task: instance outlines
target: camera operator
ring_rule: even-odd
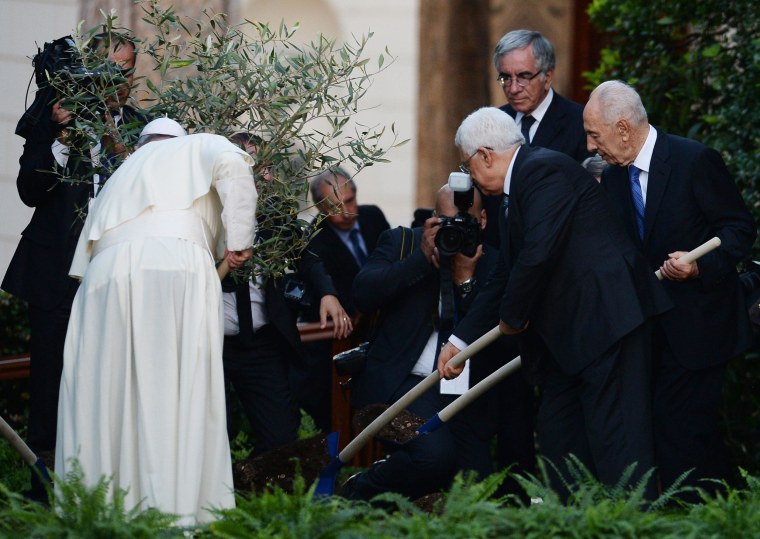
[[[361,407],[376,403],[391,404],[436,369],[437,348],[446,340],[455,320],[463,316],[496,260],[497,250],[484,251],[480,241],[480,234],[486,223],[480,195],[467,185],[468,192],[456,193],[459,208],[455,203],[455,193],[448,184],[439,190],[436,202],[436,214],[425,222],[424,226],[411,229],[400,227],[382,233],[375,250],[354,280],[353,293],[357,308],[363,311],[380,310],[378,325],[368,349],[365,370],[354,378],[352,395],[354,406]],[[413,499],[447,486],[458,470],[473,470],[482,476],[493,472],[489,446],[497,419],[488,413],[489,402],[500,389],[495,389],[436,431],[407,443],[384,460],[376,463],[367,471],[353,476],[344,487],[343,496],[355,499],[369,499],[380,493],[390,491],[400,493]],[[452,387],[448,381],[444,385],[430,390],[409,406],[410,411],[424,418],[430,418],[467,386]],[[472,361],[471,380],[473,384],[489,374],[500,365],[489,359],[491,347]],[[501,353],[492,355],[496,362],[503,360]]]
[[[93,154],[110,158],[125,150],[120,137],[109,137],[93,149],[87,141],[68,140],[66,127],[72,124],[75,115],[59,99],[49,108],[44,108],[45,116],[21,129],[28,116],[23,117],[16,132],[26,137],[16,185],[20,198],[27,206],[35,208],[31,221],[25,229],[2,283],[2,289],[27,302],[31,337],[30,347],[31,363],[29,416],[27,442],[44,460],[55,448],[58,397],[65,337],[72,303],[78,284],[68,273],[90,199],[96,194],[98,183],[103,180],[95,173]],[[128,36],[109,34],[94,39],[94,46],[108,51],[108,59],[126,72],[126,76],[108,103],[112,108],[102,120],[115,126],[131,122],[144,123],[143,116],[125,104],[129,95],[136,53],[135,45]],[[34,475],[30,496],[43,501],[48,500],[44,488]],[[65,178],[91,178],[91,181],[60,181]]]

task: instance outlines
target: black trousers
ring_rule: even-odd
[[[293,353],[285,340],[273,325],[269,324],[256,331],[251,342],[244,345],[237,336],[226,336],[224,340],[223,360],[225,377],[232,386],[250,423],[255,437],[253,455],[258,454],[295,441],[300,421],[300,414],[293,401],[288,380],[289,354]]]
[[[332,341],[318,341],[310,343],[304,343],[304,361],[300,364],[294,365],[289,374],[292,393],[298,407],[303,409],[314,421],[317,428],[323,432],[330,432],[332,428],[331,412],[332,394]]]
[[[728,458],[719,426],[719,412],[726,363],[698,370],[691,370],[682,366],[675,357],[660,327],[654,331],[654,370],[653,374],[654,394],[653,408],[654,418],[655,461],[658,468],[662,488],[666,489],[684,472],[692,470],[683,485],[697,485],[709,491],[716,490],[717,484],[709,482],[699,482],[700,478],[731,479],[731,472],[728,462]],[[692,495],[690,501],[698,501],[698,496]]]
[[[602,356],[579,373],[572,375],[564,373],[555,360],[547,361],[545,377],[541,387],[541,402],[538,418],[539,452],[549,460],[569,479],[565,459],[572,453],[603,483],[613,485],[617,483],[628,466],[637,462],[636,470],[629,483],[635,485],[644,473],[654,467],[651,396],[651,327],[646,323],[628,334]],[[566,493],[549,466],[553,486],[562,494]],[[647,492],[648,497],[655,497],[655,486],[652,480]]]
[[[63,352],[71,308],[78,285],[73,279],[69,291],[60,305],[50,310],[29,305],[28,312],[30,328],[30,372],[29,387],[30,395],[27,443],[34,452],[54,451],[56,442],[57,416],[59,393],[63,364]]]
[[[396,492],[414,499],[443,488],[449,485],[457,465],[457,446],[449,425],[444,423],[439,429],[410,441],[394,452],[384,461],[371,467],[355,479],[352,498],[367,500],[383,492]],[[409,406],[408,410],[427,420],[441,410],[441,401],[437,385],[421,396]],[[409,375],[393,396],[390,402],[394,402],[422,380],[420,376]]]

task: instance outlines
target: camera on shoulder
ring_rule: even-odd
[[[474,188],[469,174],[454,172],[449,175],[448,184],[454,193],[454,202],[458,209],[457,215],[450,217],[441,217],[439,229],[435,237],[435,244],[442,255],[452,256],[459,252],[468,257],[474,256],[478,246],[481,242],[481,229],[479,220],[467,212],[473,203],[474,193]]]

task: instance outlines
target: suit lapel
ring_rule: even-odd
[[[619,209],[620,213],[620,217],[627,232],[636,242],[640,242],[636,225],[636,219],[631,190],[627,170],[625,167],[615,166],[608,166],[608,171],[603,177],[604,187],[613,203],[615,208]]]
[[[655,221],[670,177],[671,169],[669,162],[670,152],[669,145],[666,134],[661,131],[658,131],[650,165],[645,212],[645,221],[644,244],[648,241]]]
[[[338,259],[334,265],[336,267],[350,268],[352,267],[358,272],[358,265],[355,258],[348,248],[337,234],[327,222],[323,220],[321,234],[325,234],[324,240],[326,245],[334,245],[335,247],[333,254]]]
[[[565,114],[564,110],[561,104],[559,95],[555,92],[552,100],[544,116],[539,124],[530,146],[536,146],[549,147],[550,143],[559,133],[566,121],[564,118]]]

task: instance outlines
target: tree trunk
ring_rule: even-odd
[[[489,90],[491,49],[489,30],[489,0],[420,0],[419,97],[417,155],[417,205],[421,207],[433,207],[437,189],[446,182],[450,172],[458,170],[459,153],[454,144],[454,137],[459,124],[468,114],[490,102]]]

